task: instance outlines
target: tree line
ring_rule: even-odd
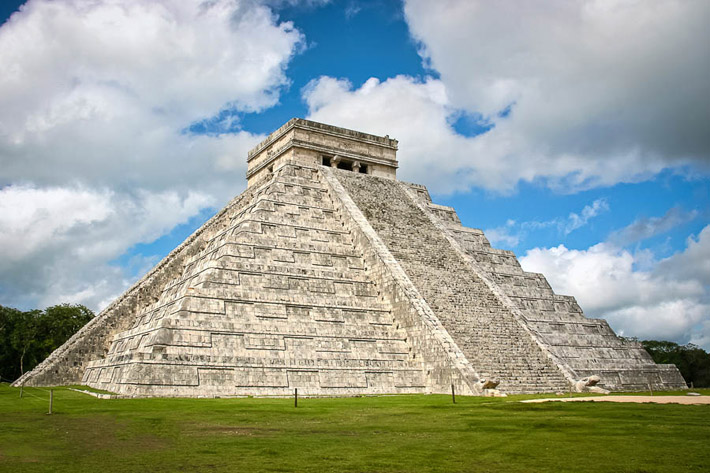
[[[14,380],[20,377],[23,373],[32,369],[94,317],[94,312],[82,305],[61,304],[49,307],[43,310],[22,311],[0,305],[0,377],[4,381]],[[710,387],[710,354],[694,344],[681,345],[667,341],[645,340],[641,342],[656,363],[673,364],[677,366],[687,383],[691,383],[696,387]]]
[[[94,317],[94,312],[82,305],[61,304],[49,307],[43,310],[22,311],[8,307],[0,306],[0,378],[4,381],[16,380],[24,373],[32,369]]]
[[[695,387],[710,387],[710,354],[696,345],[692,344],[680,345],[676,343],[665,341],[645,340],[641,342],[656,363],[673,364],[677,366],[688,385],[692,384]]]

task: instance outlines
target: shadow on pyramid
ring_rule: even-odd
[[[555,294],[542,274],[523,272],[513,252],[492,248],[482,231],[462,226],[453,208],[433,204],[425,187],[396,180],[396,140],[294,118],[253,149],[248,155],[247,188],[146,275],[34,369],[13,384],[33,386],[83,384],[128,396],[290,396],[296,388],[304,396],[339,396],[396,393],[450,393],[469,395],[607,390],[624,391],[686,388],[685,382],[674,365],[656,365],[640,344],[618,338],[603,319],[586,319],[574,298]]]

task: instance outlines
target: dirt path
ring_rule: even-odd
[[[648,403],[668,404],[670,403],[691,405],[710,404],[710,396],[672,396],[625,396],[613,395],[611,396],[577,397],[567,398],[552,398],[525,400],[520,402],[527,403],[536,403],[556,401],[559,402],[579,402],[583,401],[606,402]]]

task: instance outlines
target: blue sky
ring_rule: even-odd
[[[0,65],[13,73],[0,86],[0,217],[6,254],[0,269],[0,304],[27,308],[62,302],[82,302],[96,309],[103,307],[244,188],[246,150],[292,117],[304,117],[400,139],[400,178],[427,184],[436,202],[455,207],[464,225],[484,229],[495,247],[514,250],[527,270],[544,272],[557,292],[575,294],[588,316],[605,317],[624,335],[698,343],[710,349],[710,145],[708,137],[707,32],[698,18],[707,18],[707,6],[661,2],[652,6],[622,2],[551,2],[538,6],[510,3],[395,1],[218,1],[212,9],[190,1],[178,7],[166,2],[83,2],[38,0],[0,4]]]

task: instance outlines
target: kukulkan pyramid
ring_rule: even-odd
[[[640,344],[618,338],[604,319],[587,319],[573,297],[555,294],[542,274],[524,272],[512,252],[492,248],[482,231],[462,226],[454,209],[433,203],[425,186],[397,181],[396,140],[295,118],[270,135],[248,154],[247,188],[146,275],[33,370],[14,383],[29,386],[83,384],[130,396],[169,396],[292,395],[296,387],[300,394],[331,396],[388,393],[449,393],[453,384],[459,394],[477,395],[492,392],[524,393],[586,390],[599,378],[597,387],[618,391],[685,388],[685,381],[673,365],[656,365]]]

